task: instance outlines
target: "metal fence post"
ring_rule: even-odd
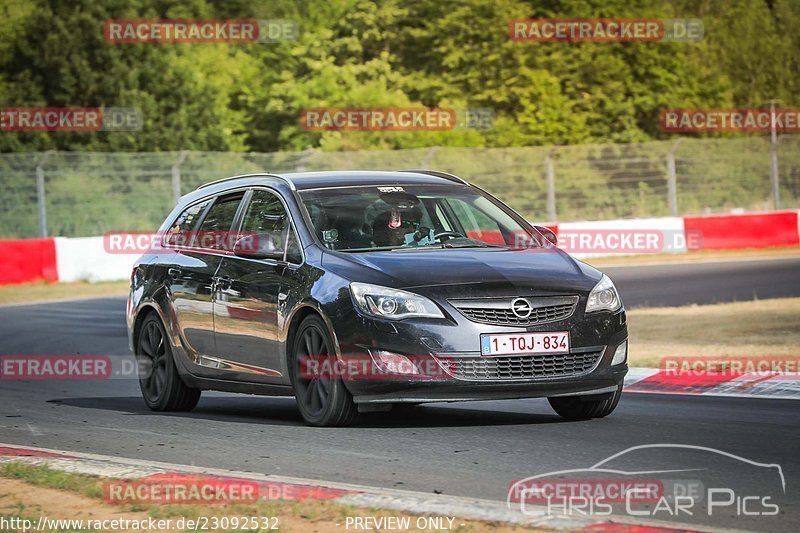
[[[778,168],[778,159],[777,152],[778,140],[776,128],[775,113],[775,100],[770,101],[771,121],[771,142],[770,146],[771,164],[771,177],[773,204],[775,210],[780,209],[781,202],[780,199],[780,188]]]
[[[45,179],[44,166],[52,152],[47,150],[39,160],[35,169],[36,173],[37,202],[39,237],[42,238],[47,238],[47,233],[46,200],[45,195]]]
[[[551,150],[547,155],[545,159],[547,196],[547,206],[548,222],[557,222],[556,202],[555,191],[555,183],[554,164],[552,155],[553,151]]]
[[[188,155],[188,151],[181,151],[178,156],[171,169],[172,181],[172,187],[174,202],[177,204],[181,196],[181,179],[180,166],[184,161]]]
[[[677,197],[677,187],[676,172],[675,153],[684,139],[680,139],[674,143],[667,154],[667,179],[668,201],[668,208],[670,216],[677,216],[678,212]]]

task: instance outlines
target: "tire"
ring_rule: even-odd
[[[578,419],[601,418],[607,416],[613,412],[617,406],[621,397],[624,385],[620,384],[615,392],[607,398],[596,400],[586,400],[579,396],[550,397],[548,400],[551,406],[561,417],[568,419]]]
[[[358,410],[352,396],[338,376],[320,377],[312,378],[302,375],[300,369],[303,358],[310,355],[315,355],[321,358],[336,358],[336,353],[334,344],[322,319],[314,314],[304,319],[300,325],[295,336],[290,357],[290,374],[297,404],[303,419],[311,426],[347,426],[353,424],[358,416]],[[333,368],[332,364],[327,368]]]
[[[182,380],[176,368],[170,344],[164,326],[159,318],[154,312],[144,319],[137,339],[136,352],[139,374],[139,383],[143,398],[147,406],[154,411],[191,411],[198,403],[201,393],[199,389],[188,387]]]

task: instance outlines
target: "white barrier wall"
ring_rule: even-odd
[[[57,269],[59,281],[67,282],[76,281],[88,281],[93,282],[123,280],[130,278],[133,264],[139,256],[132,254],[110,254],[105,251],[102,237],[68,238],[58,236],[55,240]]]

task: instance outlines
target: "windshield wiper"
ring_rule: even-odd
[[[458,244],[445,242],[440,244],[442,248],[507,248],[506,246],[489,244],[488,243],[480,242],[462,243]]]
[[[354,253],[361,253],[381,251],[393,251],[397,250],[404,249],[404,247],[398,246],[385,246],[381,247],[359,248],[343,249],[335,250],[339,252]]]
[[[462,248],[500,248],[507,249],[507,246],[490,244],[479,241],[470,241],[472,242],[452,243],[447,242],[416,246],[391,246],[364,248],[342,249],[335,251],[349,253],[362,253],[386,251],[395,252],[420,251],[427,250],[455,249]]]
[[[458,244],[445,242],[419,246],[412,246],[398,247],[391,250],[392,252],[431,250],[453,249],[470,248],[502,248],[507,249],[508,246],[494,245],[478,241],[476,242],[467,242]]]

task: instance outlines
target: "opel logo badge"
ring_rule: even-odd
[[[515,316],[521,319],[527,319],[531,314],[533,310],[529,302],[522,298],[517,298],[511,302],[511,309]]]

